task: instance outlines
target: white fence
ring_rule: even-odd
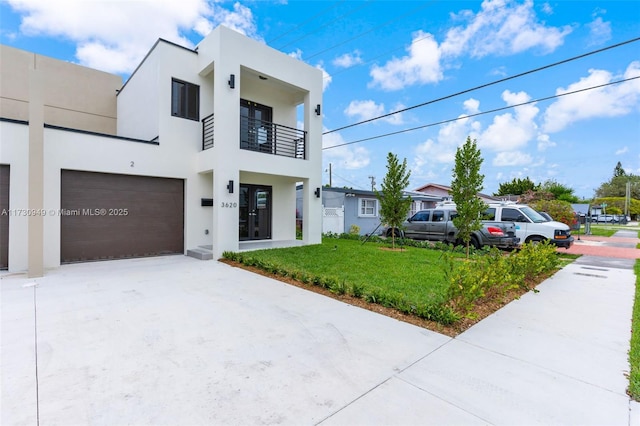
[[[323,233],[327,233],[330,232],[339,234],[344,233],[344,206],[338,207],[323,207]]]

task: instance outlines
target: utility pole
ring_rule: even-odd
[[[368,176],[371,180],[371,185],[372,189],[370,190],[374,191],[375,189],[375,184],[376,184],[375,180],[375,176]]]
[[[329,163],[329,187],[332,187],[332,165],[333,164]]]

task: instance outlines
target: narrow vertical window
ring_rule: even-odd
[[[171,115],[173,116],[199,121],[199,86],[186,82],[175,79],[172,79]]]

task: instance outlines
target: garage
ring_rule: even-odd
[[[61,263],[153,256],[178,253],[184,253],[184,181],[180,179],[163,178],[66,170],[61,171]]]
[[[10,168],[8,165],[0,165],[0,270],[8,269],[8,255],[9,233],[9,190]]]

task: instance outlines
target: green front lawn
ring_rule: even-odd
[[[545,244],[529,245],[510,253],[497,250],[480,250],[466,260],[461,246],[454,250],[444,244],[435,244],[441,249],[433,249],[429,243],[420,243],[418,247],[407,245],[400,249],[391,250],[387,242],[371,241],[364,243],[349,236],[339,238],[325,237],[322,244],[288,248],[261,250],[240,253],[224,252],[223,257],[228,260],[258,269],[301,286],[312,286],[316,290],[335,297],[348,297],[350,302],[374,310],[387,309],[386,314],[430,328],[424,321],[436,323],[438,331],[444,332],[442,327],[451,327],[445,332],[453,335],[527,291],[555,271],[559,264],[570,259],[557,254],[555,247]]]
[[[339,283],[343,282],[349,287],[361,287],[364,293],[378,293],[385,291],[403,296],[420,304],[431,304],[444,302],[447,287],[444,278],[444,271],[441,266],[443,251],[406,247],[399,251],[384,250],[379,243],[368,242],[363,244],[359,241],[344,239],[324,239],[323,244],[298,247],[254,251],[246,253],[249,257],[270,263],[275,267],[286,268],[294,273],[306,273],[309,279],[313,276],[333,278]]]

